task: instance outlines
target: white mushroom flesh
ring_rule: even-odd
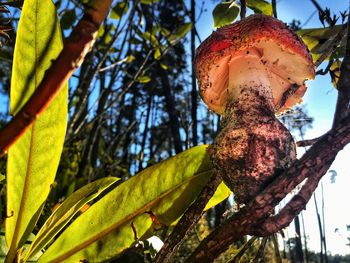
[[[236,99],[240,91],[241,85],[249,85],[249,83],[260,84],[272,87],[273,100],[274,106],[278,103],[282,97],[283,93],[288,90],[292,84],[302,85],[307,78],[312,78],[312,73],[304,58],[289,51],[267,39],[254,44],[254,46],[238,52],[233,55],[226,55],[213,65],[208,75],[211,80],[211,88],[205,90],[205,97],[211,100],[206,102],[211,109],[222,114],[225,108],[228,93],[230,99]],[[310,76],[305,76],[305,72],[310,72]]]

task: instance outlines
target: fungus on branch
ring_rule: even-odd
[[[315,72],[311,57],[307,48],[300,38],[295,34],[282,22],[274,18],[260,14],[248,17],[236,23],[221,28],[216,31],[201,44],[197,50],[195,61],[196,72],[200,88],[201,97],[210,109],[222,115],[222,129],[208,150],[215,168],[233,192],[238,203],[246,203],[259,193],[274,177],[278,172],[288,167],[296,159],[295,145],[291,134],[276,118],[275,113],[280,112],[300,102],[306,90],[305,80],[314,78]],[[297,85],[298,89],[287,98],[288,90]],[[281,100],[287,100],[284,104],[280,109]]]

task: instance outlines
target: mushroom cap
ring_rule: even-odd
[[[305,80],[314,78],[315,71],[312,59],[308,49],[301,39],[281,21],[272,17],[261,14],[255,14],[230,25],[220,28],[214,32],[205,40],[201,44],[197,49],[194,63],[196,74],[200,88],[200,94],[203,100],[208,106],[212,110],[220,114],[224,112],[228,96],[226,91],[228,87],[229,63],[234,56],[241,56],[248,50],[253,49],[260,54],[260,59],[270,73],[272,72],[269,77],[275,106],[281,99],[283,94],[291,84],[296,84],[301,86],[301,90],[290,97],[286,102],[282,108],[284,109],[292,106],[296,103],[300,103],[303,95],[306,89],[304,85]]]

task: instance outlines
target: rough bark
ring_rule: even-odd
[[[342,121],[338,127],[333,129],[327,133],[313,145],[301,159],[296,161],[289,169],[285,171],[270,184],[265,190],[239,211],[222,224],[219,228],[215,230],[205,239],[201,243],[196,250],[188,260],[188,262],[211,262],[221,253],[227,249],[230,244],[247,234],[265,236],[272,234],[289,225],[293,218],[304,209],[313,192],[317,186],[319,181],[327,171],[334,160],[337,154],[344,146],[350,142],[350,117],[348,116]],[[269,214],[280,201],[299,184],[306,178],[308,178],[301,189],[283,209],[276,216],[269,216]]]

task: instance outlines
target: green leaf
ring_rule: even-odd
[[[159,0],[140,0],[141,4],[149,4],[147,5],[159,2]]]
[[[8,251],[7,244],[6,246],[5,234],[4,229],[1,229],[0,236],[0,262],[4,262],[6,258]],[[37,262],[38,258],[42,255],[42,252],[40,250],[38,253],[34,255],[25,262]],[[35,236],[33,235],[35,234],[30,234],[28,238],[23,247],[24,248],[28,248],[30,243],[32,242]]]
[[[7,201],[6,240],[10,247],[9,258],[13,257],[15,252],[24,242],[33,229],[40,214],[45,201],[50,191],[50,187],[54,180],[60,157],[64,140],[67,118],[67,95],[68,87],[66,85],[57,97],[31,127],[9,150],[7,166]],[[14,58],[11,83],[10,110],[12,114],[16,114],[32,94],[42,79],[46,70],[50,67],[53,59],[57,58],[63,46],[62,36],[55,7],[51,0],[26,0],[23,7],[18,27],[14,53]]]
[[[197,146],[149,168],[116,187],[88,209],[73,222],[66,229],[46,251],[38,262],[77,262],[84,259],[90,262],[102,261],[118,254],[134,243],[136,238],[141,238],[160,224],[169,225],[178,219],[197,196],[212,174],[212,166],[206,151],[206,146]]]
[[[5,233],[3,229],[1,229],[0,236],[0,262],[4,262],[5,259],[8,252],[8,249],[5,238]]]
[[[76,21],[76,14],[74,9],[70,9],[65,11],[64,12],[61,18],[61,25],[62,29],[67,30],[65,29],[70,29],[75,21]]]
[[[267,15],[272,16],[273,13],[272,4],[264,0],[247,0],[247,6],[251,9],[256,13],[261,13]]]
[[[6,178],[4,174],[0,173],[0,184],[4,183],[2,182],[5,181]]]
[[[330,68],[330,74],[332,81],[333,86],[336,88],[338,87],[338,82],[340,77],[340,73],[341,61],[338,59],[336,59],[332,64]],[[333,171],[334,172],[336,171],[332,170],[329,172]]]
[[[123,15],[127,13],[129,8],[129,4],[128,1],[121,1],[123,2],[118,2],[112,9],[110,14],[110,18],[119,20]]]
[[[156,60],[159,60],[161,56],[161,50],[162,49],[158,48],[155,50],[154,57]]]
[[[151,78],[148,76],[145,75],[138,77],[137,80],[139,83],[147,83],[151,81]]]
[[[76,213],[80,211],[84,206],[84,205],[93,200],[99,196],[117,182],[120,179],[113,177],[108,177],[96,181],[86,185],[75,192],[68,197],[52,214],[46,221],[37,234],[30,247],[26,253],[24,260],[24,262],[33,255],[37,254],[42,249],[54,238],[73,217]]]
[[[98,31],[97,38],[99,38],[103,37],[105,32],[105,28],[106,26],[105,25],[101,25]]]
[[[150,33],[151,32],[145,31],[147,32],[144,32],[142,36],[144,40],[145,39],[148,43],[149,41],[153,47],[155,47],[159,46],[159,42],[155,35]]]
[[[189,23],[185,23],[179,26],[175,32],[171,35],[169,36],[168,40],[172,46],[173,45],[174,45],[180,41],[181,39],[185,37],[188,32],[192,29],[192,24],[190,21]]]
[[[165,37],[168,37],[171,33],[169,30],[163,27],[161,27],[160,30],[161,35]]]
[[[126,63],[130,63],[136,59],[134,55],[130,55],[126,57]]]
[[[214,22],[214,27],[221,27],[230,24],[235,20],[239,13],[240,8],[239,7],[235,2],[223,2],[221,3],[217,4],[212,13]]]
[[[209,201],[206,206],[204,210],[207,210],[213,207],[218,204],[224,200],[229,197],[232,192],[231,191],[226,185],[224,182],[221,182],[221,183],[216,190],[213,196]]]
[[[325,50],[327,50],[332,43],[332,41],[336,36],[342,29],[342,25],[337,25],[333,27],[305,29],[299,30],[296,33],[302,38],[304,42],[308,47],[311,52],[314,62],[322,55]],[[345,38],[345,34],[340,45],[332,55],[333,58],[339,58],[344,56],[345,46],[346,43]]]
[[[162,63],[160,63],[160,66],[165,70],[169,69],[168,68],[168,66],[166,64]]]

